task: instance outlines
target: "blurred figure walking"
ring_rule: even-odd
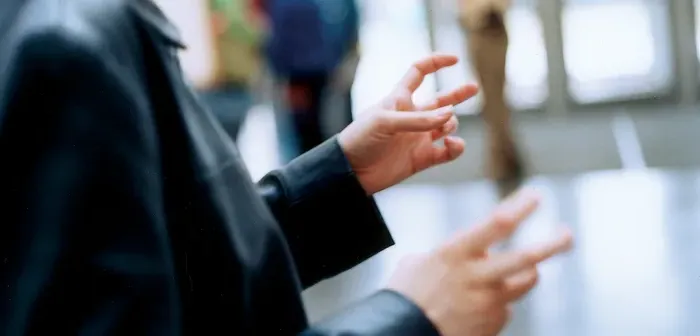
[[[259,11],[257,0],[207,0],[211,18],[214,47],[215,73],[215,78],[211,87],[200,90],[203,100],[219,120],[231,138],[236,140],[241,126],[247,113],[251,109],[254,99],[254,92],[261,74],[263,59],[262,49],[265,31],[264,17]]]
[[[480,84],[483,95],[483,107],[481,112],[487,127],[488,160],[487,175],[499,182],[517,182],[523,175],[523,164],[515,142],[513,132],[511,128],[511,111],[506,101],[504,93],[506,78],[506,58],[508,46],[508,36],[504,20],[504,16],[510,4],[510,0],[459,0],[460,10],[460,22],[467,36],[470,58]]]
[[[313,0],[263,0],[263,6],[268,16],[270,32],[267,48],[267,56],[277,82],[284,92],[281,117],[288,116],[296,139],[296,150],[293,156],[301,154],[315,147],[327,139],[330,132],[324,129],[323,117],[345,119],[346,126],[351,121],[350,84],[354,78],[354,68],[349,73],[347,64],[356,65],[359,24],[359,12],[354,0],[337,0],[333,1]],[[326,102],[333,89],[339,90],[344,102],[338,106],[326,109]],[[288,136],[283,141],[295,141]]]

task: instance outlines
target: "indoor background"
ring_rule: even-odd
[[[700,0],[515,0],[507,20],[510,36],[508,60],[508,100],[515,110],[518,139],[524,151],[530,176],[525,184],[538,188],[545,195],[542,207],[513,238],[512,245],[530,244],[549,236],[560,223],[571,227],[577,240],[574,251],[542,266],[540,286],[519,305],[506,335],[686,336],[700,335],[700,183],[700,65],[698,48],[700,39]],[[454,163],[427,171],[400,185],[377,195],[380,208],[398,244],[346,273],[311,288],[304,294],[311,319],[316,321],[381,287],[403,254],[431,249],[457,230],[464,229],[484,215],[498,200],[497,188],[483,177],[484,148],[483,125],[478,117],[478,97],[458,107],[461,118],[460,134],[467,140],[467,152]],[[453,0],[363,0],[362,9],[361,59],[352,93],[356,114],[385,95],[412,62],[434,51],[456,53],[463,62],[427,80],[417,95],[427,100],[438,91],[474,81]],[[259,104],[247,116],[238,144],[255,180],[280,164],[273,113],[269,104]],[[193,81],[207,72],[207,42],[198,0],[161,1],[167,12],[180,26],[190,47],[182,56],[183,67]]]

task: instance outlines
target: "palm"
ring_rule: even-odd
[[[404,178],[426,169],[434,164],[431,156],[427,155],[433,147],[433,137],[431,132],[404,132],[402,133],[397,133],[387,140],[385,145],[379,147],[385,152],[375,164],[379,171],[386,170]],[[398,111],[407,112],[417,111],[417,109],[410,94],[398,96],[394,101],[388,100],[385,104],[384,108]]]
[[[438,164],[449,161],[460,155],[464,147],[463,140],[448,135],[457,128],[457,119],[453,114],[453,106],[460,103],[473,96],[478,89],[473,85],[466,85],[450,92],[439,96],[432,102],[419,106],[414,103],[412,97],[427,75],[457,63],[457,58],[453,56],[435,55],[415,63],[389,96],[341,133],[342,141],[351,145],[345,147],[345,153],[360,181],[369,193],[373,193],[395,184],[416,173]],[[444,146],[435,146],[434,142],[444,137]]]

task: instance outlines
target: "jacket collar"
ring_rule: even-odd
[[[140,19],[146,24],[147,28],[155,33],[167,43],[178,48],[186,49],[186,45],[183,40],[179,30],[165,15],[159,7],[151,0],[129,0],[130,7],[136,15]]]

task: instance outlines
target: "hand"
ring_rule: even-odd
[[[450,161],[461,155],[464,150],[464,141],[460,138],[448,135],[457,129],[458,123],[453,106],[462,102],[475,95],[477,91],[476,85],[466,85],[443,95],[439,95],[434,101],[420,106],[414,104],[412,96],[427,75],[457,63],[457,57],[446,55],[434,55],[415,63],[391,94],[380,103],[361,115],[360,119],[352,123],[338,135],[338,140],[343,150],[365,191],[371,195],[403,180],[416,173],[436,165]],[[435,146],[434,141],[444,138],[444,146]]]
[[[487,220],[461,235],[456,236],[454,240],[431,253],[405,259],[390,281],[389,288],[401,293],[420,306],[442,335],[447,336],[459,335],[482,336],[497,335],[505,326],[511,313],[510,303],[519,299],[531,290],[537,282],[537,264],[569,249],[573,239],[568,231],[552,241],[526,249],[498,253],[488,252],[490,245],[511,235],[522,221],[538,207],[538,197],[530,192],[520,192],[499,205]]]

